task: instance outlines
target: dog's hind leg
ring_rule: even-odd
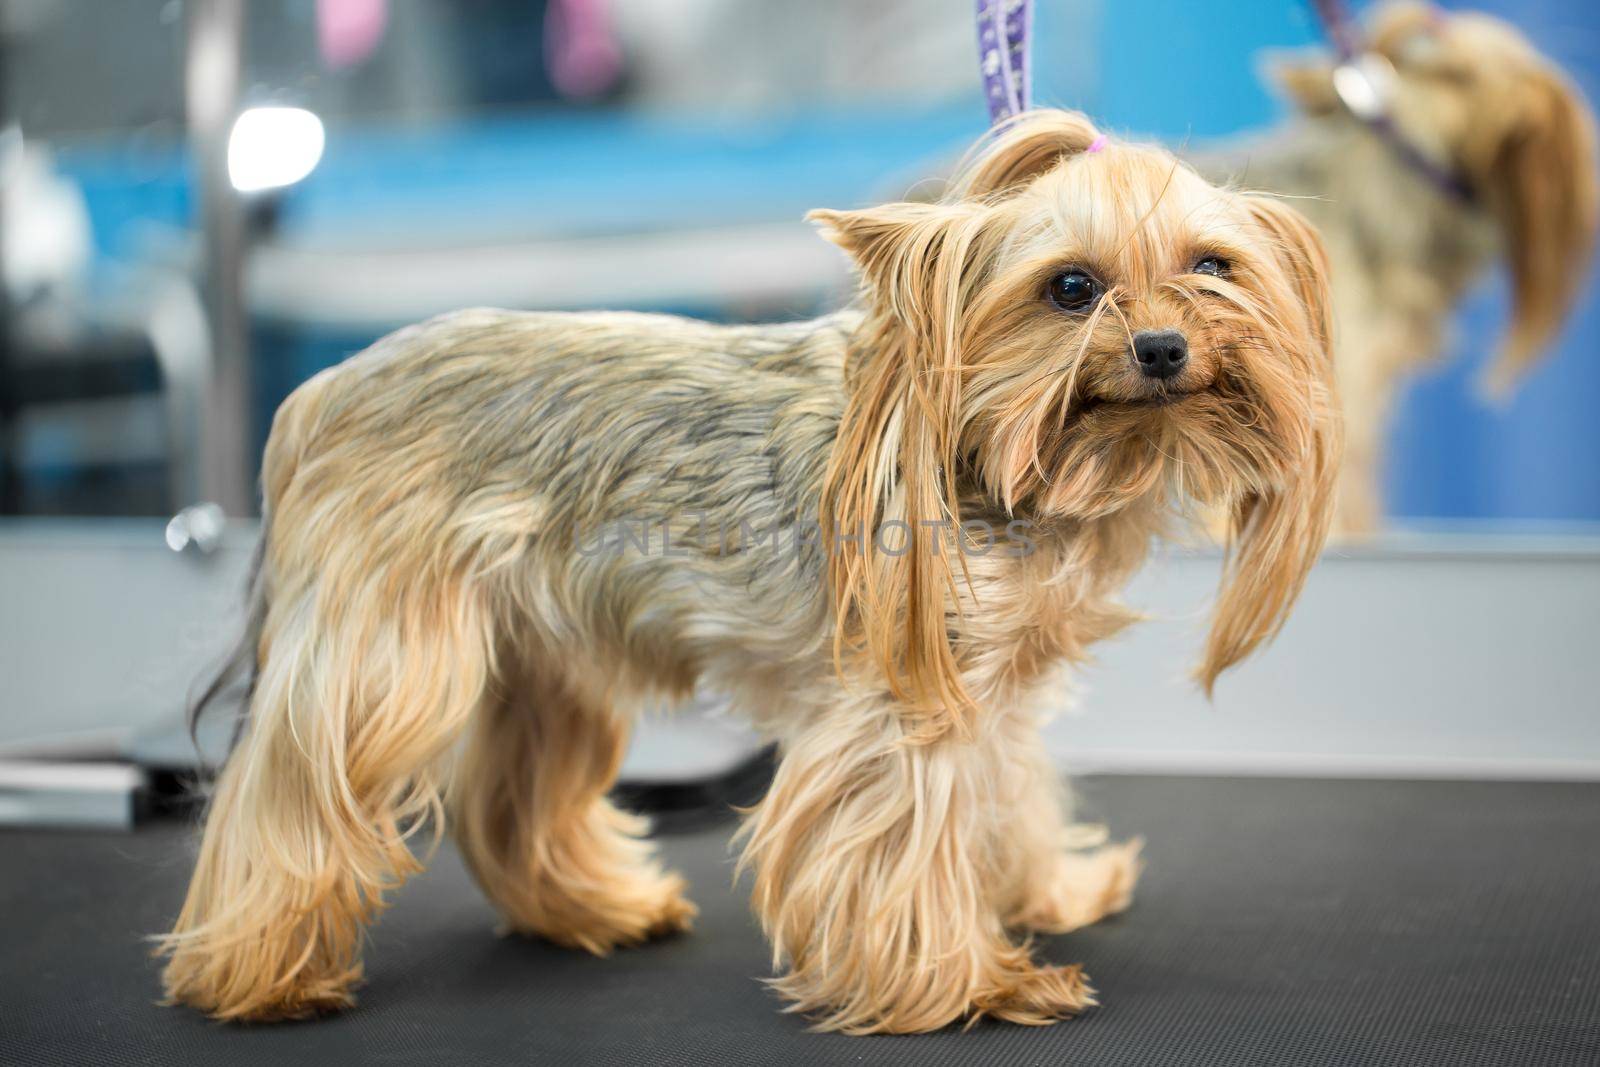
[[[290,1019],[346,1006],[361,975],[360,949],[365,927],[384,907],[384,893],[421,867],[407,840],[415,829],[442,816],[440,763],[487,690],[493,644],[489,615],[466,580],[370,568],[355,556],[323,558],[317,567],[285,568],[283,543],[269,542],[268,565],[276,576],[260,642],[261,668],[246,733],[217,783],[188,895],[172,933],[161,939],[160,951],[171,955],[163,976],[168,997],[224,1019]]]
[[[452,784],[451,803],[455,836],[478,882],[503,915],[510,930],[603,955],[617,946],[688,928],[697,910],[684,896],[685,880],[661,867],[648,840],[646,819],[617,809],[606,797],[622,762],[629,726],[600,696],[561,680],[554,665],[529,656],[523,670],[509,676],[503,694],[483,711]]]

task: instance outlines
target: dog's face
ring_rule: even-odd
[[[869,339],[848,366],[849,407],[824,492],[824,521],[848,529],[899,520],[915,531],[942,520],[960,521],[962,495],[978,494],[1006,512],[1051,521],[1100,519],[1123,511],[1205,502],[1233,511],[1238,542],[1202,674],[1208,682],[1278,628],[1327,532],[1338,441],[1323,255],[1315,235],[1296,213],[1275,200],[1214,188],[1164,151],[1116,143],[1089,153],[1097,134],[1081,116],[1037,111],[987,141],[944,202],[813,214],[861,266],[869,308]],[[874,560],[842,543],[832,556],[842,622],[854,608],[871,642],[875,627],[917,689],[915,654],[923,640],[946,652],[944,607],[949,566],[930,533],[903,556]]]
[[[1366,44],[1381,58],[1389,109],[1400,134],[1462,176],[1480,208],[1490,214],[1500,229],[1512,274],[1514,305],[1512,326],[1491,384],[1503,388],[1547,344],[1567,313],[1586,272],[1600,219],[1600,179],[1597,175],[1594,116],[1568,78],[1507,22],[1475,12],[1451,13],[1410,0],[1379,7]],[[1332,60],[1321,57],[1279,64],[1277,77],[1301,109],[1311,114],[1340,115],[1345,109],[1334,89]]]

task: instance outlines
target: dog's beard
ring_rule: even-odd
[[[1285,449],[1275,442],[1261,388],[1236,371],[1223,371],[1204,389],[1118,401],[1095,395],[1066,396],[996,433],[997,441],[1014,443],[979,460],[987,478],[1018,512],[1092,520],[1140,504],[1177,508],[1222,506],[1269,481],[1284,462]]]

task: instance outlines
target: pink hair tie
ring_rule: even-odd
[[[1108,141],[1106,135],[1102,133],[1097,135],[1087,148],[1084,154],[1093,154],[1099,152],[1107,145]]]

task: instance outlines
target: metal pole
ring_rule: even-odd
[[[256,507],[251,458],[251,380],[244,278],[248,231],[245,207],[230,183],[227,167],[228,136],[239,110],[244,36],[245,0],[191,0],[189,11],[186,75],[187,108],[202,232],[200,287],[206,314],[211,351],[199,420],[199,484],[203,498],[221,505],[229,516],[253,515]]]
[[[9,288],[5,276],[4,243],[7,221],[4,216],[3,175],[0,175],[0,515],[21,513],[22,502],[22,468],[18,451],[21,441],[16,425],[17,405],[12,402],[10,391],[13,332],[9,302]],[[7,101],[4,95],[3,65],[0,65],[0,139],[4,137]],[[0,64],[4,62],[8,40],[0,35]],[[0,155],[5,147],[0,143]]]

